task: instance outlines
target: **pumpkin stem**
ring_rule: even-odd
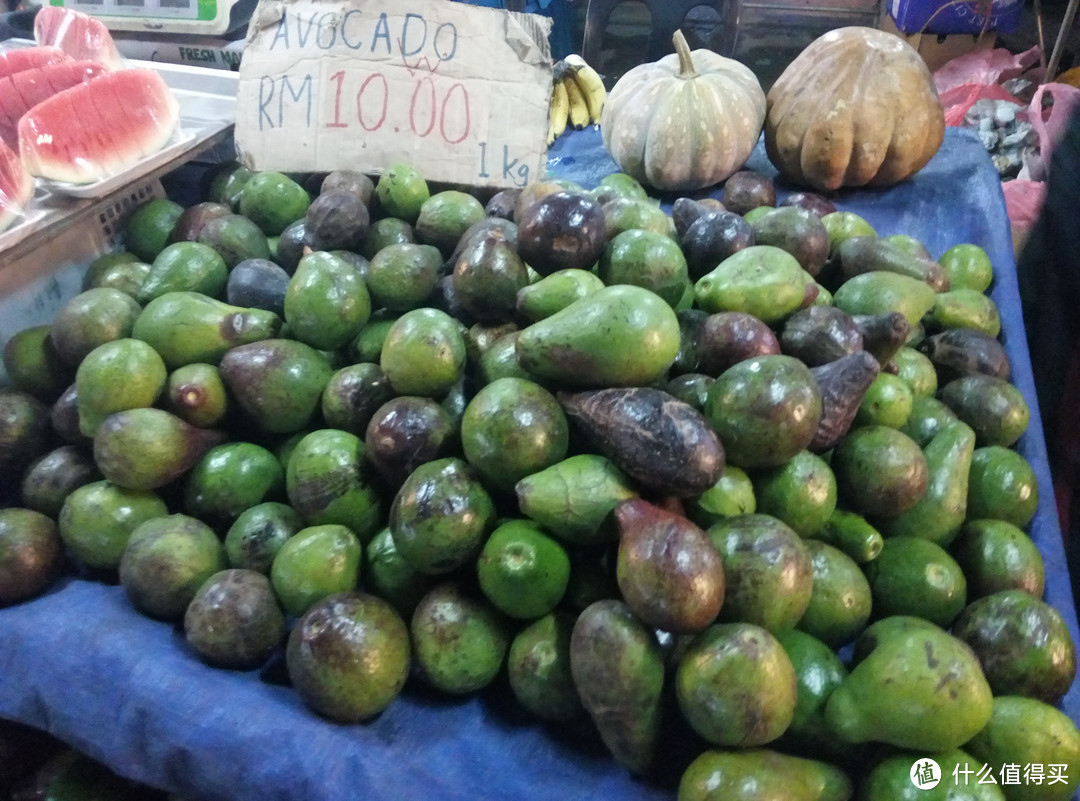
[[[680,66],[679,77],[686,78],[693,77],[697,75],[691,56],[691,52],[687,42],[681,30],[676,30],[673,36],[673,42],[679,58]]]

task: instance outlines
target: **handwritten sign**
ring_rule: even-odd
[[[541,177],[545,163],[548,108],[552,84],[552,61],[547,39],[551,23],[548,18],[439,0],[261,0],[252,18],[240,68],[235,136],[238,156],[249,168],[299,172],[356,169],[374,174],[399,161],[415,166],[428,179],[476,186],[521,187]]]

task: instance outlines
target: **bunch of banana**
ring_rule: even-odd
[[[550,104],[548,141],[549,145],[570,126],[579,130],[592,123],[599,124],[607,93],[600,75],[580,55],[572,54],[556,63],[553,69],[554,85]]]

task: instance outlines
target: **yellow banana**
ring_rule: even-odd
[[[563,59],[570,69],[585,98],[591,121],[600,124],[602,111],[607,97],[607,92],[600,76],[593,67],[588,64],[579,54],[572,54]]]
[[[569,111],[569,99],[564,81],[555,81],[549,108],[549,118],[548,145],[552,144],[566,129]]]
[[[569,104],[569,121],[575,129],[580,130],[586,127],[590,121],[588,105],[580,87],[570,74],[561,83],[565,86]]]

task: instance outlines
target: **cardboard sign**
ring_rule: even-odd
[[[238,156],[251,170],[326,171],[348,168],[376,174],[393,163],[410,163],[429,180],[490,187],[521,187],[541,177],[545,163],[548,108],[552,85],[552,61],[547,38],[552,22],[546,17],[471,6],[446,0],[261,0],[252,19],[240,69],[235,136]]]

